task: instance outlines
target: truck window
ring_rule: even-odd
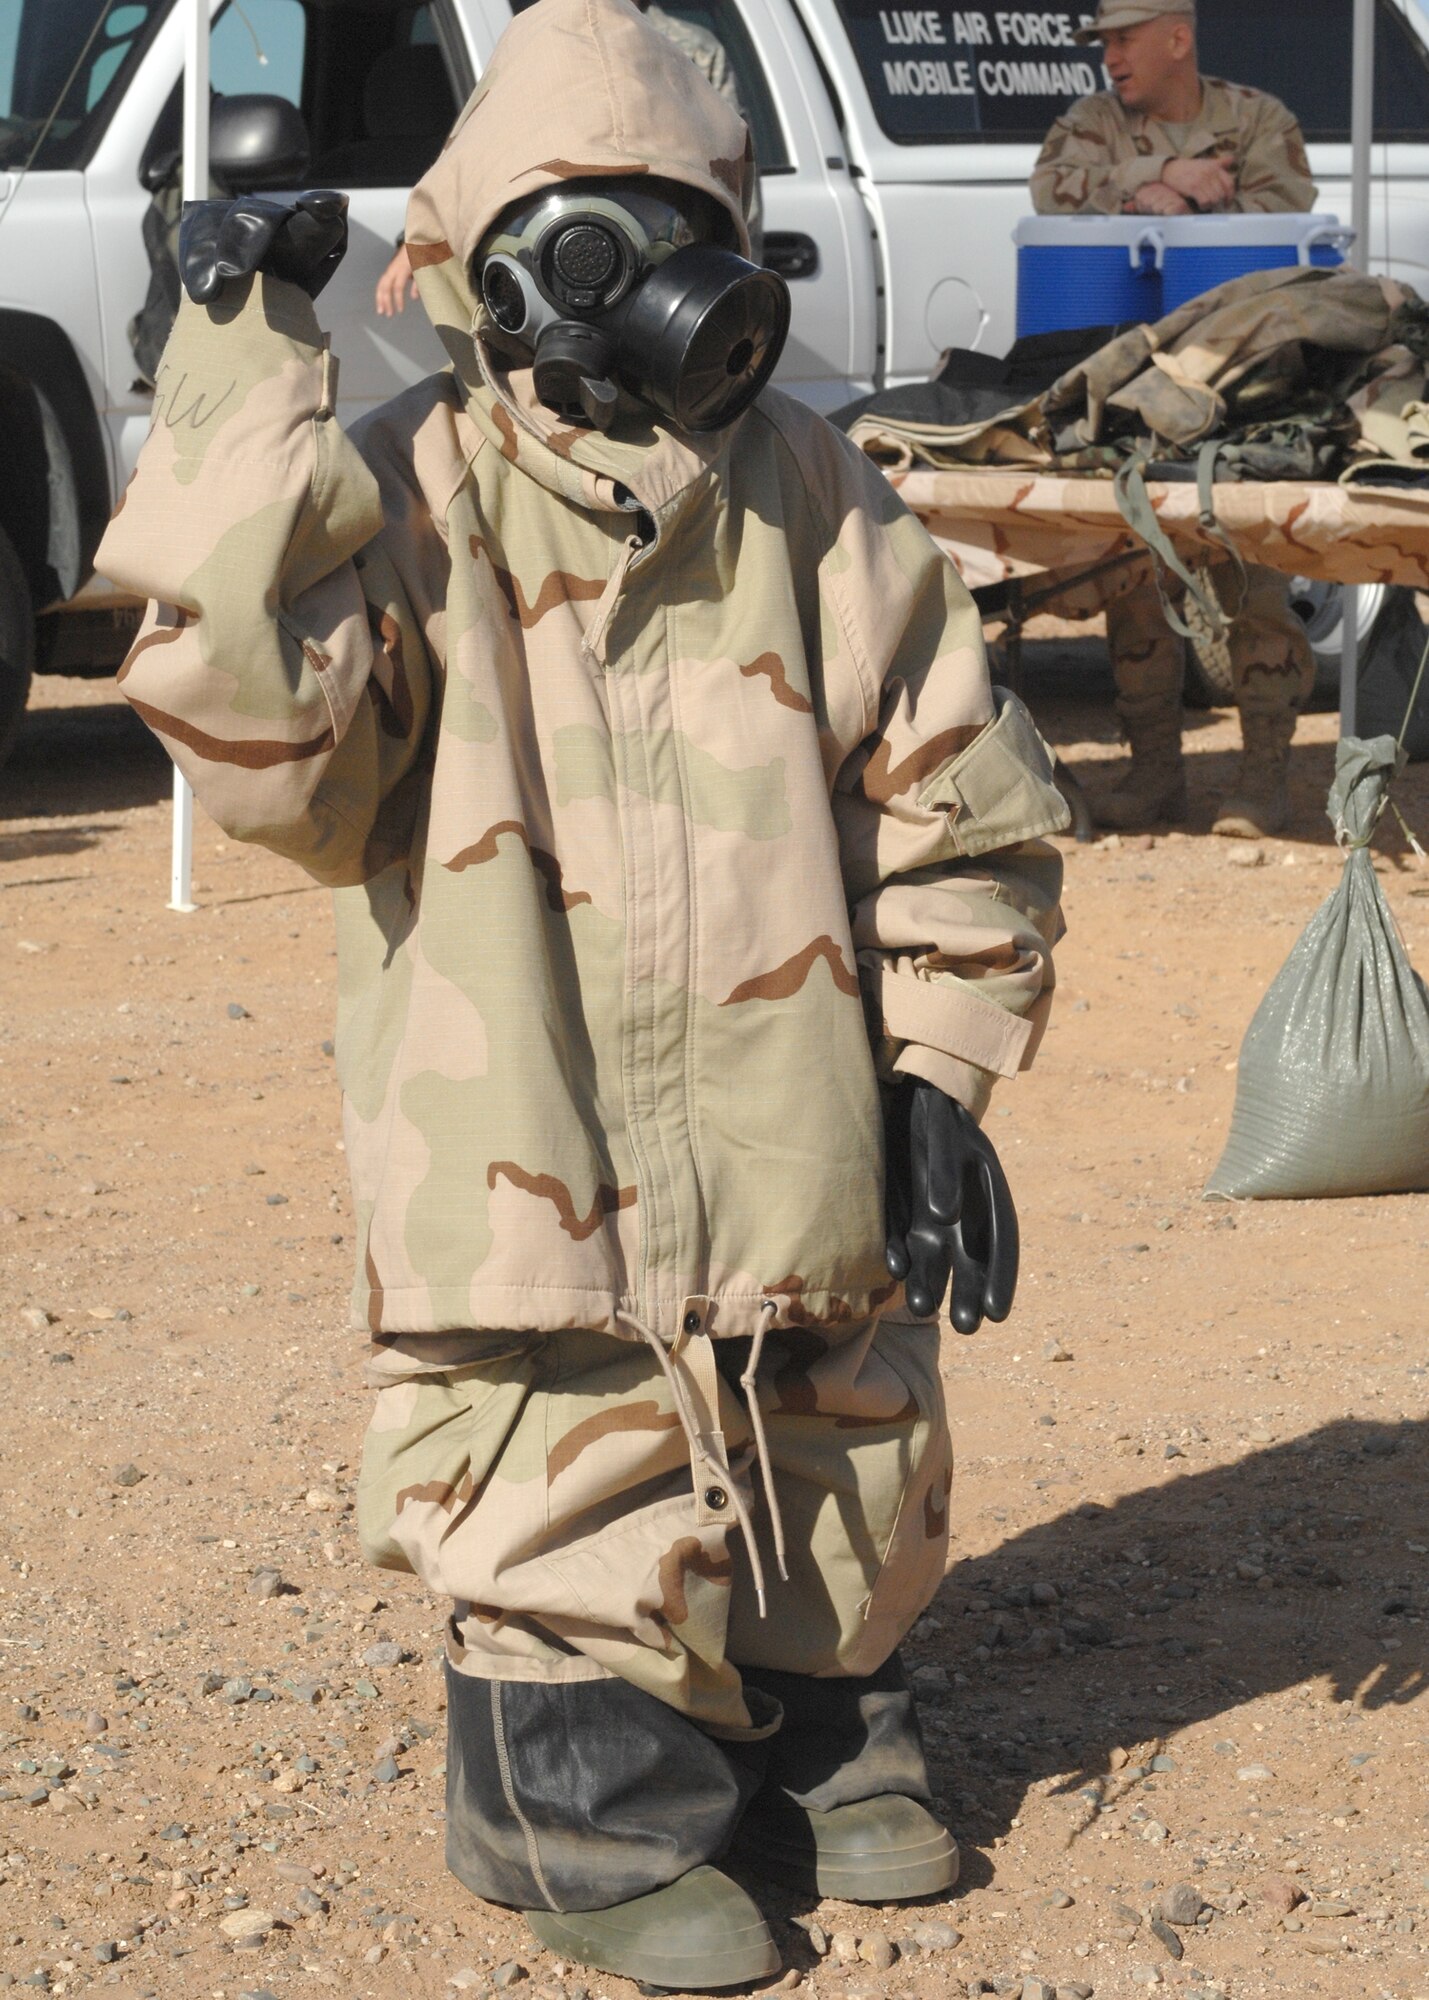
[[[338,187],[410,187],[432,166],[456,117],[466,84],[454,75],[436,4],[361,7],[312,7],[309,13],[309,49],[303,107],[313,139],[312,182]]]
[[[215,92],[224,95],[259,93],[283,97],[296,106],[301,104],[307,20],[300,0],[232,0],[213,25],[210,44],[211,81]]]
[[[0,168],[31,166],[39,170],[80,167],[86,164],[158,23],[168,9],[169,0],[0,0]]]
[[[1099,47],[1076,44],[1073,31],[1093,18],[1093,5],[887,6],[876,0],[836,0],[880,127],[890,139],[906,144],[987,141],[1040,143],[1052,123],[1076,98],[1106,87]],[[1200,65],[1205,73],[1266,90],[1286,102],[1311,140],[1348,141],[1350,117],[1351,10],[1344,0],[1199,0]],[[1429,129],[1429,56],[1393,0],[1379,0],[1377,19],[1376,128],[1378,138],[1422,138]]]
[[[710,34],[722,45],[733,69],[740,102],[754,139],[756,162],[761,173],[793,171],[793,165],[760,57],[739,9],[727,0],[666,0],[664,11]]]

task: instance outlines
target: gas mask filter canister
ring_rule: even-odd
[[[533,353],[535,391],[543,404],[568,421],[609,429],[622,388],[689,433],[725,428],[748,406],[774,371],[788,331],[791,302],[783,279],[708,239],[724,217],[717,204],[694,190],[672,188],[669,201],[651,185],[615,180],[597,187],[548,189],[507,213],[475,255],[475,273],[488,314],[501,332]]]

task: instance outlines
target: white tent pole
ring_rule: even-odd
[[[1352,181],[1351,221],[1355,234],[1349,260],[1364,273],[1370,269],[1373,123],[1375,80],[1375,24],[1376,0],[1354,0],[1352,53],[1351,114]],[[1360,590],[1349,586],[1342,591],[1343,624],[1340,687],[1340,719],[1342,736],[1355,734],[1359,661]]]
[[[209,185],[210,0],[186,0],[182,145],[182,193],[184,201],[206,199]],[[177,765],[173,775],[173,816],[171,862],[171,888],[169,908],[186,914],[195,908],[192,899],[193,794]]]

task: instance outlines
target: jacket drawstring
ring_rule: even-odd
[[[756,1450],[770,1521],[779,1573],[784,1583],[789,1581],[786,1559],[784,1526],[773,1473],[763,1416],[758,1394],[758,1374],[766,1335],[778,1310],[777,1301],[768,1299],[762,1304],[760,1325],[753,1339],[748,1364],[740,1379],[755,1436]]]
[[[634,1329],[654,1351],[670,1387],[675,1410],[689,1446],[691,1466],[697,1490],[706,1478],[716,1479],[728,1493],[739,1526],[743,1534],[755,1588],[760,1620],[767,1618],[767,1599],[763,1565],[752,1520],[726,1458],[711,1449],[711,1442],[701,1432],[686,1386],[671,1354],[654,1329],[634,1315],[617,1309],[616,1319]],[[771,1521],[781,1576],[787,1582],[783,1524],[775,1492],[766,1434],[758,1405],[756,1376],[765,1334],[777,1305],[767,1300],[741,1386],[746,1388],[757,1456]]]

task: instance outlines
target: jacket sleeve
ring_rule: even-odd
[[[101,572],[151,601],[141,632],[119,674],[123,694],[164,743],[207,811],[233,837],[261,843],[295,860],[319,880],[335,884],[364,880],[394,857],[393,803],[418,754],[430,703],[431,672],[422,633],[380,539],[383,516],[376,479],[335,417],[336,369],[307,296],[296,287],[261,276],[207,308],[185,300],[159,372],[152,429],[96,559]]]
[[[1078,105],[1053,124],[1032,173],[1030,188],[1035,210],[1042,214],[1090,212],[1119,215],[1140,188],[1161,178],[1172,156],[1165,155],[1117,161],[1112,158],[1108,138],[1084,105]]]
[[[860,979],[881,1077],[921,1075],[981,1116],[997,1076],[1011,1076],[1031,1062],[1051,1002],[1053,946],[1061,932],[1062,856],[1042,837],[1067,827],[1069,810],[1053,783],[1051,757],[1021,702],[989,684],[978,612],[956,572],[868,459],[839,437],[841,492],[821,579],[825,608],[825,678],[855,679],[863,705],[853,740],[838,745],[832,802]]]
[[[1302,131],[1293,115],[1277,99],[1263,98],[1238,165],[1236,209],[1241,212],[1308,212],[1313,208],[1319,192],[1312,179]]]

